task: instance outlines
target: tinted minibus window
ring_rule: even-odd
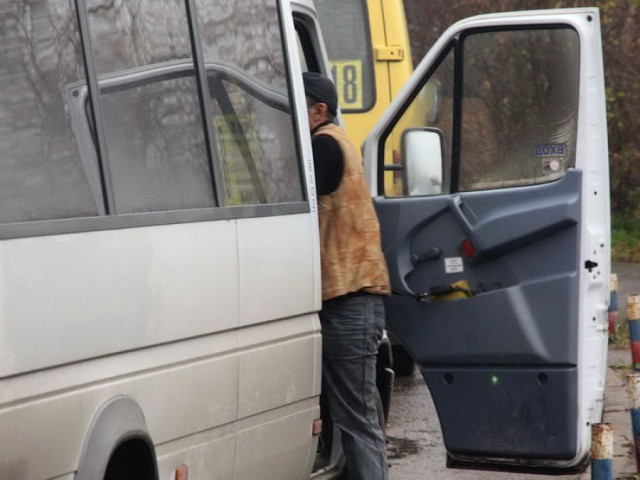
[[[0,223],[6,223],[92,216],[98,215],[100,199],[94,196],[74,138],[69,108],[64,102],[66,86],[84,79],[85,73],[74,2],[66,2],[2,0],[0,4],[0,40],[3,46],[0,55],[0,159]]]
[[[301,175],[288,92],[286,60],[283,53],[278,7],[276,0],[244,0],[216,7],[206,0],[196,0],[198,22],[207,76],[219,159],[223,180],[224,200],[227,205],[247,205],[303,202]]]
[[[101,90],[106,145],[117,214],[199,208],[215,206],[209,162],[206,151],[202,118],[199,106],[197,85],[193,68],[176,79],[167,73],[176,62],[192,65],[189,30],[184,2],[180,0],[134,0],[127,4],[91,0],[88,5],[90,28],[96,67],[100,78],[116,77],[120,86]],[[137,79],[152,67],[158,72],[142,81]]]

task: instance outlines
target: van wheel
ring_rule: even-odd
[[[401,345],[392,345],[393,364],[393,368],[394,372],[398,375],[410,375],[414,372],[415,368],[415,363],[414,361],[406,349]]]
[[[156,478],[153,458],[144,441],[140,439],[135,439],[122,444],[115,450],[110,459],[103,480],[151,480]]]

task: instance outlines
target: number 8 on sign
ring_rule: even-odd
[[[362,90],[362,64],[361,60],[342,60],[331,62],[332,70],[332,75],[334,79],[338,93],[338,99],[341,108],[347,110],[355,110],[362,109],[363,105]]]

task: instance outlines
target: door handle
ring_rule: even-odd
[[[462,210],[464,203],[460,195],[455,195],[448,198],[448,204],[454,216],[460,225],[467,238],[471,242],[477,253],[481,253],[485,249],[473,226]]]
[[[442,250],[438,247],[432,247],[427,251],[421,254],[415,254],[411,255],[411,262],[416,265],[425,261],[430,260],[434,260],[440,257]]]

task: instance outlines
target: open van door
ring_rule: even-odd
[[[437,42],[365,142],[365,168],[379,216],[394,294],[387,302],[387,325],[415,359],[429,388],[438,413],[450,464],[461,462],[559,469],[579,468],[588,459],[591,423],[600,421],[606,368],[607,312],[610,264],[609,206],[605,98],[598,9],[590,8],[484,15],[457,23]],[[408,126],[413,104],[427,95],[437,114]],[[404,196],[394,199],[384,188],[384,170],[390,168],[404,180]],[[399,148],[403,164],[388,166],[385,157]]]

